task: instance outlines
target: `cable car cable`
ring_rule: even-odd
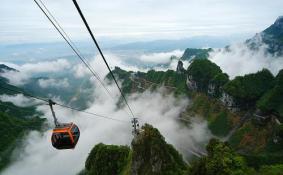
[[[13,89],[8,88],[1,85],[0,84],[0,88],[6,90],[13,92],[20,93],[18,94],[23,94],[25,96],[40,100],[48,103],[48,100],[43,98],[32,95],[25,92]]]
[[[90,64],[89,65],[80,54],[78,49],[77,48],[74,44],[72,45],[73,42],[64,30],[59,23],[51,13],[41,0],[39,0],[46,10],[47,10],[47,13],[44,10],[36,0],[34,0],[34,1],[47,18],[59,33],[71,48],[79,58],[85,65],[90,71],[93,75],[93,76],[97,78],[103,87],[111,98],[114,99],[114,98],[111,94],[107,87],[104,84],[98,75],[97,76],[95,72],[92,68]],[[48,13],[50,14],[51,18],[46,14]],[[52,18],[54,19],[54,23],[51,19]],[[126,113],[130,114],[127,112],[126,112]],[[55,25],[57,24],[58,26]],[[59,30],[61,29],[62,31]],[[63,35],[65,34],[66,36]]]
[[[0,106],[7,107],[7,109],[6,110],[10,108],[12,108],[19,111],[27,113],[28,112],[30,112],[30,110],[24,108],[32,107],[31,106],[21,107],[22,106],[17,106],[13,104],[15,106],[9,105],[4,104],[4,102],[0,101]],[[24,109],[22,109],[23,107]]]
[[[118,84],[118,83],[112,71],[111,70],[109,65],[105,58],[103,53],[91,30],[81,10],[77,2],[75,1],[77,0],[73,0],[73,2],[77,10],[85,25],[88,31],[91,36],[92,39],[98,50],[110,73],[113,79],[119,90],[121,95],[125,102],[125,103],[127,106],[133,117],[134,118],[135,118],[133,112],[128,103],[119,85]]]
[[[71,39],[57,20],[52,14],[44,3],[40,0],[38,0],[42,5],[47,12],[51,17],[53,20],[57,25],[59,29],[63,32],[66,37],[76,50],[81,56],[91,69],[92,70],[90,70],[92,74],[94,74],[95,77],[99,80],[102,85],[104,85],[100,77],[97,72],[93,71],[95,70],[93,69],[88,61],[83,55],[75,44]],[[105,87],[108,92],[110,91]]]
[[[66,33],[63,28],[62,28],[58,22],[50,12],[47,8],[42,1],[40,1],[44,7],[50,15],[54,20],[55,22],[52,21],[52,20],[40,5],[36,0],[34,0],[34,1],[40,9],[45,15],[55,28],[67,43],[79,58],[91,72],[100,82],[100,79],[96,74],[89,66],[89,65],[79,53],[79,51],[78,49],[76,50],[77,47],[74,45],[70,38]],[[57,24],[58,26],[55,25]]]
[[[64,108],[66,108],[76,111],[84,113],[98,117],[116,121],[121,122],[128,123],[128,121],[117,119],[105,116],[105,115],[98,114],[90,112],[85,111],[81,109],[74,108],[69,106],[58,103],[55,103],[55,104]],[[23,94],[25,96],[39,100],[43,101],[47,103],[49,103],[49,100],[47,100],[43,98],[32,95],[25,92],[20,91],[4,87],[0,85],[0,89],[3,89],[8,90],[12,92],[17,92],[15,93]]]

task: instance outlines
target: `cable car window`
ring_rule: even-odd
[[[71,130],[73,137],[75,143],[77,143],[78,140],[80,135],[80,132],[77,126],[75,125],[74,124]]]
[[[74,125],[72,128],[72,133],[74,134],[78,134],[79,132],[79,131],[78,127]]]

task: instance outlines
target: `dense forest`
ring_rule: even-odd
[[[207,155],[195,160],[189,164],[185,162],[180,154],[176,151],[172,145],[168,144],[158,130],[150,125],[146,124],[142,128],[140,135],[133,139],[131,149],[127,146],[107,145],[101,143],[95,146],[90,153],[85,164],[85,169],[78,174],[83,175],[98,175],[119,174],[123,175],[136,174],[142,174],[159,175],[157,174],[174,175],[178,174],[181,175],[280,175],[283,170],[283,165],[279,164],[269,165],[264,165],[256,169],[247,165],[247,159],[239,154],[226,142],[222,142],[217,139],[211,139],[206,147]]]
[[[208,127],[214,135],[223,138],[228,137],[225,142],[213,139],[207,146],[207,156],[195,161],[185,172],[188,174],[270,174],[278,174],[279,171],[283,171],[283,161],[282,157],[283,145],[283,125],[275,122],[276,119],[281,120],[282,116],[282,70],[275,77],[266,69],[242,76],[238,76],[231,80],[227,74],[221,70],[219,66],[206,59],[194,59],[185,73],[178,73],[172,70],[166,71],[159,71],[151,70],[145,73],[139,72],[128,72],[116,67],[114,71],[117,76],[123,82],[122,87],[127,90],[126,93],[133,92],[142,92],[147,89],[152,90],[158,87],[169,85],[177,88],[170,92],[177,92],[190,98],[193,102],[187,109],[187,114],[195,114],[203,116],[208,122]],[[226,94],[232,99],[234,107],[227,106],[223,101],[223,94]],[[196,83],[196,89],[190,89],[186,84],[187,78]],[[139,91],[135,81],[140,81],[142,86],[146,89]],[[142,83],[144,80],[152,82],[150,84]],[[232,110],[235,107],[236,111]],[[256,116],[260,114],[260,117]]]
[[[10,102],[6,102],[0,101],[0,136],[1,134],[0,141],[0,170],[10,163],[11,154],[15,147],[21,144],[22,139],[29,131],[36,130],[40,130],[45,120],[39,117],[42,114],[35,110],[35,106],[27,107],[21,107],[17,106]],[[0,82],[0,87],[8,88],[14,90],[21,90],[17,87],[9,84],[6,78],[1,77]],[[0,95],[6,94],[7,95],[17,95],[17,93],[1,88],[0,91]],[[7,67],[2,65],[1,68],[7,69]]]

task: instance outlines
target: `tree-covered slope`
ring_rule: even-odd
[[[239,76],[234,79],[226,84],[224,87],[225,92],[234,97],[234,98],[238,104],[238,105],[242,106],[249,107],[253,106],[260,97],[267,91],[272,88],[274,78],[270,71],[266,69],[262,69],[264,70],[259,71],[256,73],[248,74],[244,76]]]
[[[156,87],[160,87],[162,86],[174,93],[179,94],[183,94],[187,93],[186,82],[186,75],[184,74],[180,74],[175,71],[171,70],[163,71],[159,71],[151,70],[147,72],[135,72],[122,70],[121,68],[117,67],[113,70],[114,75],[122,82],[122,91],[127,94],[137,92],[142,92],[147,89],[155,89]],[[109,73],[106,78],[110,80],[112,80],[112,79]]]
[[[256,172],[252,169],[248,168],[245,162],[244,158],[239,155],[226,143],[220,142],[219,140],[213,139],[212,138],[206,148],[207,150],[207,156],[205,156],[198,160],[193,163],[189,170],[189,171],[188,175],[242,175],[253,174]]]
[[[206,148],[208,154],[190,162],[189,165],[183,161],[182,156],[175,149],[172,145],[166,143],[164,137],[160,134],[158,130],[150,125],[146,124],[142,128],[140,134],[135,137],[132,142],[132,147],[100,144],[96,145],[91,151],[86,161],[84,170],[79,173],[81,175],[147,175],[224,175],[281,175],[283,168],[282,164],[265,165],[263,164],[256,168],[249,165],[250,158],[237,153],[227,142],[222,142],[216,139],[211,139]]]
[[[209,52],[213,51],[212,50],[211,48],[207,49],[203,49],[191,48],[187,48],[184,53],[180,59],[183,60],[201,59],[207,59],[209,56]]]
[[[210,60],[204,59],[197,59],[199,60],[194,60],[190,65],[187,70],[189,78],[191,76],[194,82],[195,80],[197,87],[198,90],[203,92],[207,92],[210,81],[216,78],[216,76],[220,75],[222,72],[222,71],[219,66],[217,66],[214,62],[213,64]]]
[[[22,139],[29,131],[34,130],[40,130],[43,123],[46,120],[38,117],[42,114],[36,111],[36,106],[24,107],[17,106],[10,102],[6,102],[0,101],[0,133],[1,137],[0,138],[0,171],[7,165],[9,164],[11,154],[15,147],[20,143],[21,143]],[[10,89],[18,91],[22,91],[22,89],[18,87],[9,84],[7,79],[4,77],[0,77],[0,95],[17,95],[18,93],[13,91],[7,90]],[[4,65],[0,65],[0,72],[7,71],[17,71]]]
[[[162,174],[167,175],[172,174],[173,175],[183,174],[186,169],[186,165],[182,157],[171,144],[166,143],[165,138],[161,135],[157,129],[146,123],[142,128],[141,132],[132,142],[132,151],[133,149],[132,158],[132,167],[131,165],[132,174],[143,175],[147,175]]]
[[[95,175],[108,175],[112,174],[114,175],[123,174],[124,171],[126,171],[127,164],[131,163],[130,162],[131,155],[131,151],[129,147],[125,146],[107,145],[101,143],[97,145],[91,150],[91,151],[86,161],[85,166],[85,170],[80,174]]]
[[[140,134],[136,136],[133,140],[131,149],[126,146],[120,146],[99,144],[94,147],[90,153],[86,161],[85,166],[85,170],[79,174],[92,175],[151,175],[181,175],[186,172],[187,166],[182,157],[176,150],[172,145],[168,144],[158,130],[149,124],[145,124],[142,128]]]
[[[281,70],[278,74],[275,79],[273,88],[268,90],[260,99],[257,103],[257,106],[264,112],[271,112],[275,113],[280,116],[281,123],[282,121],[283,123],[283,70]]]
[[[11,153],[15,147],[16,146],[22,141],[21,139],[28,131],[35,130],[40,130],[41,126],[44,121],[45,120],[38,117],[27,118],[23,118],[17,115],[17,114],[13,115],[9,115],[3,111],[2,112],[3,108],[2,107],[0,114],[0,136],[1,134],[0,141],[0,170],[6,166],[9,163],[10,159]],[[26,110],[21,108],[17,107],[12,110]]]

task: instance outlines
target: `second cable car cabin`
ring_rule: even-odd
[[[51,138],[52,145],[57,149],[71,149],[75,148],[80,136],[80,132],[78,127],[73,123],[68,123],[66,124],[60,124],[53,129],[53,132]]]
[[[74,149],[79,139],[80,135],[80,131],[78,127],[78,126],[73,123],[59,123],[56,117],[55,113],[53,109],[53,105],[57,104],[51,100],[49,100],[49,104],[51,109],[52,115],[54,119],[55,127],[53,130],[53,132],[51,138],[52,146],[57,149]]]

